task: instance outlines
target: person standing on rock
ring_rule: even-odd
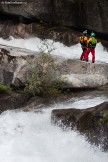
[[[86,55],[87,46],[88,42],[87,34],[87,30],[83,31],[83,34],[80,38],[80,42],[82,49],[83,52],[82,53],[80,57],[80,60],[84,60],[88,57],[84,56]]]
[[[89,39],[88,40],[88,48],[85,54],[85,58],[87,62],[88,60],[88,56],[91,51],[92,57],[92,63],[96,62],[95,61],[95,50],[97,42],[96,37],[95,39],[95,34],[96,33],[92,32]]]

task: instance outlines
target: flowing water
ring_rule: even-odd
[[[82,51],[81,46],[80,44],[77,44],[73,46],[69,47],[66,46],[61,43],[57,42],[54,42],[51,40],[42,41],[42,40],[38,38],[22,39],[15,39],[12,37],[11,36],[9,40],[2,40],[4,39],[0,38],[0,44],[4,45],[8,45],[11,46],[24,48],[34,51],[40,51],[40,49],[44,48],[47,52],[46,45],[49,47],[47,48],[52,50],[52,54],[62,56],[66,58],[77,59],[79,59]],[[101,43],[98,43],[96,49],[96,63],[101,62],[103,62],[108,63],[108,53],[104,48]],[[89,57],[91,61],[91,54],[90,54]]]
[[[0,161],[3,162],[59,162],[108,162],[108,154],[104,153],[100,149],[90,145],[84,138],[84,137],[77,134],[77,132],[72,131],[68,130],[64,131],[62,130],[58,127],[51,124],[51,113],[52,109],[61,108],[68,108],[72,107],[77,108],[86,108],[92,106],[94,106],[98,104],[108,100],[108,98],[104,97],[104,96],[92,98],[92,96],[87,96],[89,97],[81,97],[73,98],[68,101],[53,105],[45,108],[43,107],[42,111],[22,112],[24,111],[7,111],[3,113],[0,117]]]
[[[36,111],[36,110],[29,112],[24,112],[20,110],[16,111],[6,111],[0,115],[0,162],[108,162],[108,154],[101,151],[100,149],[90,145],[85,139],[84,137],[80,135],[76,132],[68,130],[64,131],[57,126],[51,125],[51,112],[53,109],[64,108],[86,108],[94,106],[108,100],[107,96],[101,94],[96,96],[90,95],[76,97],[64,102],[57,104],[52,105],[48,107],[43,107],[41,111]],[[73,46],[69,48],[57,42],[53,45],[57,46],[54,54],[65,55],[66,57],[79,58],[81,51],[79,45]],[[5,41],[0,38],[0,44],[12,45],[12,42],[14,40],[14,45],[15,46],[24,47],[33,50],[37,50],[37,44],[41,46],[41,40],[35,38],[28,40],[15,40],[12,37],[12,41]],[[100,61],[107,62],[107,58],[108,52],[104,51],[102,46],[99,43],[97,48],[100,52],[98,55],[97,64],[99,60]],[[102,51],[103,56],[104,54],[103,61],[100,56]]]

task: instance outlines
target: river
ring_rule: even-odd
[[[52,109],[61,108],[72,108],[70,107],[79,108],[85,108],[97,105],[98,104],[108,100],[108,98],[104,96],[95,96],[97,97],[89,96],[84,96],[80,97],[76,97],[61,103],[55,104],[48,107],[44,107],[40,110],[36,110],[29,112],[24,112],[20,110],[16,111],[7,111],[1,114],[0,119],[0,161],[3,162],[59,162],[107,162],[108,160],[108,154],[103,152],[98,148],[89,144],[85,139],[84,137],[80,135],[76,132],[68,130],[63,131],[62,129],[55,125],[51,124],[51,113]]]
[[[35,110],[28,112],[24,112],[21,110],[6,111],[0,115],[0,162],[108,162],[108,154],[101,151],[101,149],[89,144],[85,139],[85,138],[74,131],[67,130],[63,131],[60,127],[51,124],[51,110],[58,108],[86,108],[94,106],[99,104],[105,101],[108,101],[108,96],[101,93],[93,95],[91,93],[87,95],[79,95],[66,101],[60,103],[56,103],[48,107],[44,107],[40,110]],[[71,57],[77,59],[79,58],[81,51],[79,44],[71,47],[67,47],[60,43],[56,41],[56,49],[54,54],[63,55],[69,58]],[[40,45],[38,38],[33,38],[29,40],[18,40],[12,39],[6,41],[0,38],[0,44],[11,45],[14,40],[13,46],[22,47],[33,50],[37,50],[37,44]],[[100,51],[97,56],[97,64],[99,61],[107,63],[107,56],[108,52],[104,50],[101,44],[98,44],[97,51]],[[102,51],[105,57],[101,58],[101,53]]]

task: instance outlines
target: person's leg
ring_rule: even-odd
[[[83,51],[83,60],[86,60],[86,54],[87,48],[84,48]]]
[[[88,56],[91,51],[91,48],[88,48],[85,52],[85,60],[88,61]]]
[[[83,60],[83,51],[80,57],[80,60]]]
[[[85,52],[83,47],[82,49],[83,51],[80,57],[80,60],[83,60],[84,58],[84,54]]]
[[[96,62],[95,61],[95,48],[92,48],[91,52],[92,54],[92,63]]]

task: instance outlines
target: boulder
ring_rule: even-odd
[[[33,20],[37,20],[49,23],[56,24],[64,26],[69,26],[82,29],[84,28],[94,30],[100,33],[107,34],[108,36],[108,27],[107,29],[108,23],[108,19],[107,21],[108,13],[108,1],[106,0],[94,0],[96,1],[90,0],[85,0],[87,1],[79,0],[52,0],[46,0],[48,1],[40,0],[41,1],[36,0],[28,1],[30,0],[13,1],[6,1],[2,0],[2,2],[0,4],[0,9],[1,13],[7,14],[10,15],[15,15],[20,17],[22,16],[21,20],[24,17]]]
[[[61,88],[98,88],[108,83],[108,73],[107,75],[108,64],[102,63],[94,64],[80,61],[80,60],[65,59],[65,58],[58,56],[51,56],[55,58],[55,62],[58,68],[54,69],[51,69],[49,65],[45,64],[43,64],[38,60],[39,56],[39,52],[35,52],[28,50],[15,47],[3,46],[1,44],[0,48],[1,52],[0,53],[0,82],[13,85],[16,87],[23,86],[23,88],[26,84],[29,76],[31,75],[33,67],[35,66],[39,69],[41,69],[45,70],[47,66],[49,66],[49,70],[55,77],[59,77],[62,80],[66,81],[66,84],[63,84]]]
[[[4,94],[1,95],[0,93],[0,113],[4,112],[2,111],[11,110],[18,109],[25,105],[25,102],[26,104],[29,99],[29,96],[24,94],[13,93],[8,95],[2,95]]]
[[[17,77],[19,73],[21,73],[21,71],[22,67],[26,65],[26,68],[28,64],[28,62],[29,62],[33,60],[34,58],[38,57],[38,52],[35,52],[28,50],[15,47],[6,46],[0,45],[0,82],[3,83],[8,84],[12,84],[16,86],[18,86],[14,84]],[[22,75],[23,75],[25,76],[22,79],[26,82],[25,80],[27,80],[27,76],[24,75],[25,72],[25,70]],[[23,83],[23,81],[22,82],[20,78],[19,80],[18,78],[20,84],[18,84],[24,86]],[[30,66],[30,64],[28,68],[24,69],[26,70],[27,73],[27,71]]]
[[[106,84],[108,79],[108,75],[107,70],[108,65],[105,63],[94,64],[86,62],[83,62],[79,60],[73,60],[69,59],[65,61],[64,60],[64,65],[66,65],[67,69],[68,69],[65,74],[61,75],[61,79],[65,80],[68,84],[68,87],[71,88],[96,88]]]
[[[63,101],[71,98],[72,96],[73,98],[73,94],[67,93],[63,93],[60,95],[54,96],[50,96],[50,97],[46,95],[44,96],[37,96],[31,97],[31,96],[21,92],[22,91],[17,92],[13,91],[10,92],[6,94],[7,93],[0,93],[0,114],[5,111],[10,110],[20,109],[21,110],[26,112],[31,111],[39,112],[42,111],[43,106],[44,108],[49,106],[53,104],[63,102]]]
[[[106,151],[108,151],[108,102],[105,102],[101,104],[91,108],[85,109],[77,109],[73,108],[67,109],[58,109],[52,110],[52,114],[51,118],[53,123],[63,127],[64,128],[68,127],[75,130],[79,132],[87,138],[87,140],[93,144],[97,145],[97,146],[101,145],[102,148]]]

